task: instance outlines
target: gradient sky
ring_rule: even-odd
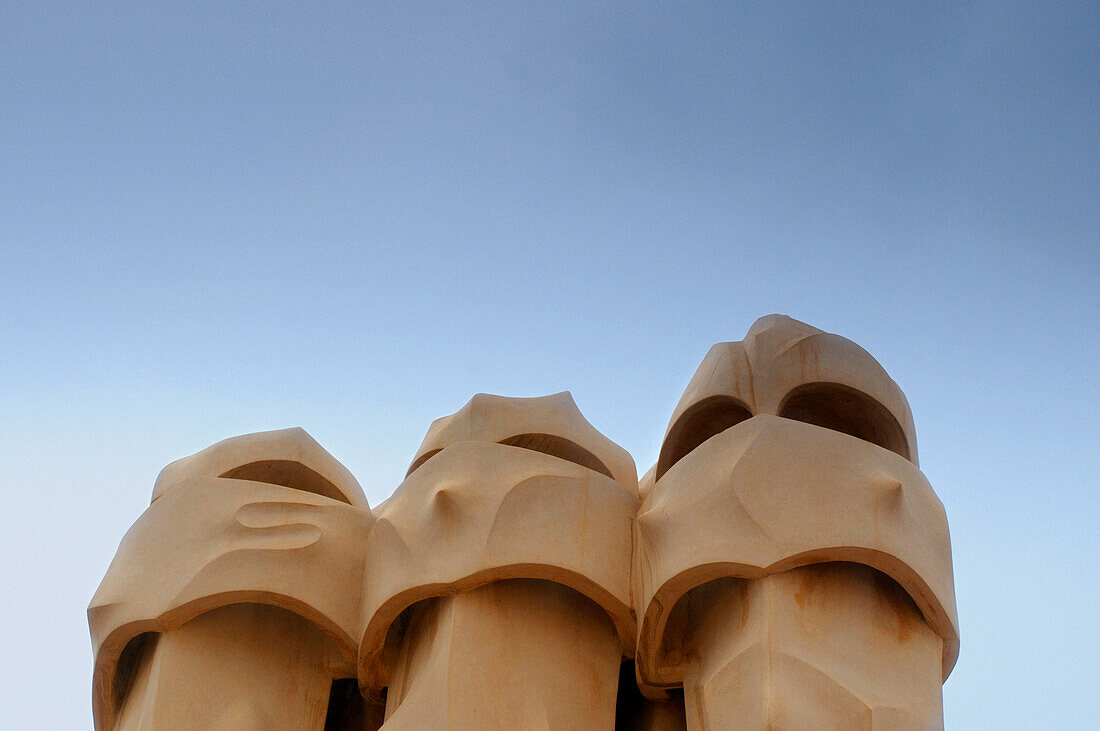
[[[922,467],[946,506],[952,534],[962,644],[959,663],[943,689],[947,728],[1087,728],[1100,716],[1097,561],[1100,545],[1100,387],[1100,4],[1007,3],[779,5],[693,5],[328,3],[52,3],[3,3],[0,19],[0,521],[4,717],[13,728],[90,728],[91,651],[84,611],[124,532],[143,510],[160,467],[230,435],[300,424],[354,472],[375,505],[394,489],[432,419],[455,411],[476,391],[526,396],[569,389],[589,421],[649,467],[682,389],[712,342],[740,339],[756,317],[778,311],[853,339],[877,357],[907,394],[915,415]]]

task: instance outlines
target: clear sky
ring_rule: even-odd
[[[946,506],[951,528],[962,640],[960,661],[943,689],[947,728],[1087,728],[1100,716],[1097,558],[1100,545],[1100,423],[1100,3],[1003,3],[781,5],[527,3],[71,3],[4,3],[0,17],[0,489],[4,720],[18,728],[89,728],[91,652],[84,611],[124,532],[143,510],[160,467],[226,436],[302,425],[357,476],[374,505],[394,490],[431,420],[454,411],[477,391],[523,396],[570,390],[587,419],[649,468],[677,399],[712,342],[740,339],[755,317],[778,311],[849,337],[876,356],[908,395],[915,416],[922,467]]]

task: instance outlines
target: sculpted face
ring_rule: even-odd
[[[756,415],[781,416],[846,433],[892,451],[916,464],[916,441],[909,406],[902,392],[877,362],[866,351],[850,341],[783,316],[775,315],[757,320],[743,341],[715,344],[708,353],[678,403],[664,439],[655,477],[659,478],[690,451],[710,437]]]
[[[394,494],[372,511],[354,477],[300,428],[235,437],[166,466],[155,483],[152,504],[129,531],[89,608],[95,659],[93,703],[97,729],[181,727],[404,729],[438,728],[539,729],[928,728],[942,725],[941,684],[957,659],[958,638],[949,537],[943,506],[919,469],[912,417],[903,393],[868,352],[846,339],[774,314],[756,321],[743,341],[717,344],[707,353],[672,414],[656,464],[639,481],[632,457],[586,421],[568,393],[523,399],[479,394],[456,413],[433,422]]]
[[[373,519],[360,486],[345,468],[300,428],[246,435],[224,441],[165,467],[155,485],[152,503],[126,535],[88,610],[95,655],[93,706],[99,728],[112,728],[127,696],[143,686],[144,698],[129,701],[125,728],[185,727],[196,722],[186,698],[205,698],[205,720],[269,714],[279,709],[324,707],[334,678],[354,677],[364,550]],[[271,647],[280,644],[300,662],[281,673],[268,669],[255,676],[230,673],[213,685],[216,667],[204,667],[229,635],[242,644],[233,656],[248,664],[247,647],[257,668],[272,668]],[[294,685],[294,675],[309,694],[289,697],[278,689]],[[264,626],[281,628],[277,636],[254,636]]]
[[[362,600],[365,625],[360,646],[360,679],[367,690],[387,687],[386,728],[566,728],[580,718],[597,728],[614,726],[616,690],[622,656],[632,654],[635,633],[629,585],[633,520],[637,510],[636,474],[631,457],[587,423],[567,393],[521,400],[479,394],[455,414],[435,422],[413,460],[406,479],[375,512],[377,520],[367,544],[367,564],[387,567],[368,576]]]
[[[958,647],[948,531],[942,505],[916,465],[916,442],[909,408],[901,392],[877,362],[855,344],[785,317],[772,316],[756,322],[744,341],[713,346],[674,411],[655,469],[642,480],[643,501],[636,523],[634,593],[639,626],[637,657],[639,682],[652,695],[684,685],[690,728],[729,728],[738,717],[745,727],[844,727],[858,719],[918,728],[941,716],[939,684],[954,664]],[[890,632],[891,621],[910,629]]]

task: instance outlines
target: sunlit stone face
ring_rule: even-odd
[[[230,438],[167,466],[156,482],[151,505],[128,532],[88,611],[95,654],[93,705],[97,729],[199,728],[340,730],[459,729],[922,729],[942,727],[941,684],[957,657],[958,637],[949,539],[944,508],[918,467],[912,419],[902,392],[872,357],[852,342],[780,315],[754,323],[744,341],[713,346],[674,411],[657,461],[639,483],[633,458],[587,422],[567,392],[531,399],[478,394],[458,412],[434,421],[395,493],[372,511],[354,477],[300,428]]]

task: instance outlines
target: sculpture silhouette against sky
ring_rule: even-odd
[[[877,362],[854,343],[780,315],[758,319],[743,341],[714,345],[674,410],[656,465],[639,480],[632,457],[586,422],[568,392],[534,399],[478,395],[456,413],[433,423],[395,494],[371,510],[355,478],[300,428],[230,438],[167,466],[156,481],[151,505],[128,532],[88,610],[94,649],[93,708],[98,729],[238,728],[243,729],[759,729],[763,728],[918,729],[943,726],[941,687],[959,653],[948,527],[942,505],[918,468],[915,432],[906,398]]]

